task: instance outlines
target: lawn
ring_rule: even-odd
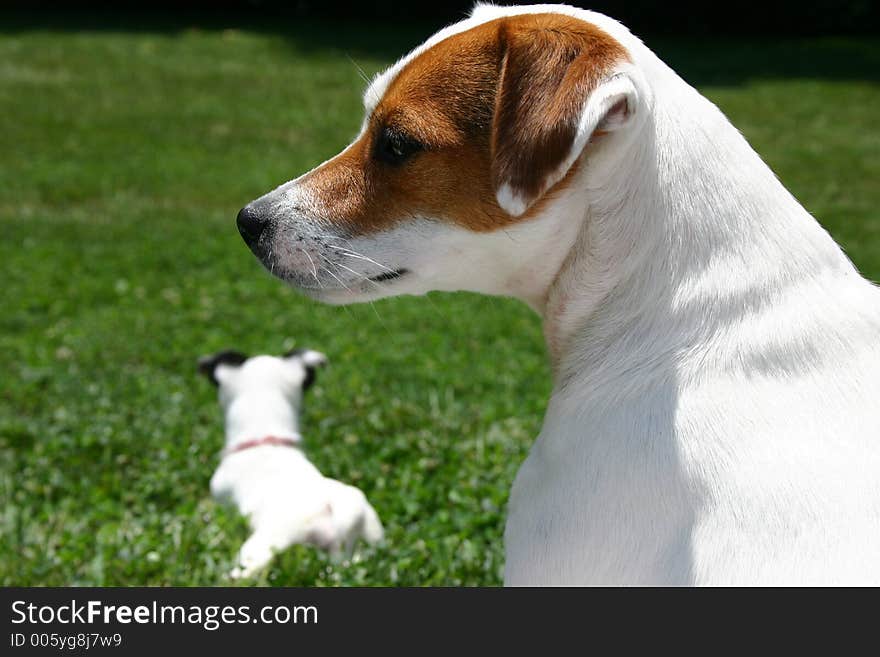
[[[243,245],[233,223],[238,208],[254,197],[329,157],[348,142],[360,125],[361,68],[370,76],[427,35],[428,28],[330,28],[317,24],[239,28],[193,20],[153,20],[145,24],[60,20],[44,27],[22,15],[0,27],[0,256],[4,277],[0,301],[0,585],[220,585],[247,530],[244,521],[209,498],[208,483],[222,445],[221,419],[213,388],[195,374],[196,357],[228,346],[252,352],[277,352],[297,345],[323,350],[332,362],[308,396],[303,425],[310,456],[324,473],[362,487],[386,524],[386,545],[360,551],[352,563],[335,564],[306,547],[284,553],[258,583],[276,585],[470,585],[500,583],[504,510],[509,485],[540,425],[550,384],[538,318],[517,302],[465,294],[440,294],[343,309],[321,306],[298,296],[265,273]],[[880,135],[876,122],[880,98],[880,50],[876,41],[833,39],[761,42],[647,40],[685,76],[722,107],[797,197],[836,236],[865,275],[880,280]]]

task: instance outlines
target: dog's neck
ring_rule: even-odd
[[[557,384],[575,374],[617,358],[622,368],[642,359],[707,341],[705,333],[722,329],[730,313],[742,313],[743,292],[753,299],[755,290],[771,292],[779,280],[834,275],[853,268],[832,239],[791,196],[721,112],[657,60],[658,70],[651,76],[658,84],[653,112],[637,136],[620,152],[612,139],[587,152],[579,183],[586,191],[587,201],[556,207],[580,227],[556,276],[549,282],[540,311]]]
[[[226,407],[225,415],[226,449],[234,449],[243,443],[268,436],[280,438],[301,438],[297,413],[289,401],[279,392],[270,390],[266,391],[259,390],[236,396]]]

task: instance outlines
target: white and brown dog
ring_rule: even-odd
[[[880,291],[861,277],[834,241],[789,193],[719,110],[685,82],[624,27],[603,15],[563,6],[524,7],[477,6],[471,17],[438,33],[375,79],[365,94],[366,117],[357,140],[336,157],[246,206],[237,218],[241,234],[266,267],[317,300],[345,303],[438,290],[469,290],[520,298],[541,314],[556,383],[541,433],[513,484],[505,533],[507,584],[654,583],[880,583]]]
[[[226,351],[199,359],[199,370],[218,386],[220,403],[225,415],[226,445],[221,462],[210,482],[212,494],[219,500],[233,503],[249,520],[253,533],[241,547],[237,565],[229,575],[233,578],[251,577],[268,564],[275,553],[295,544],[311,544],[326,550],[333,555],[350,554],[357,540],[363,538],[371,544],[383,538],[383,529],[376,512],[359,489],[322,475],[304,454],[298,419],[303,392],[314,380],[315,370],[326,362],[324,355],[310,350],[295,350],[282,357],[264,355],[248,358],[239,352]]]

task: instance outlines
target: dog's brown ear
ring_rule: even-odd
[[[616,70],[628,61],[628,54],[621,44],[603,31],[589,23],[559,14],[539,14],[514,17],[500,22],[499,33],[502,57],[492,130],[492,182],[499,204],[511,215],[520,216],[551,187],[564,177],[592,137],[620,128],[634,110],[630,95],[636,91]]]

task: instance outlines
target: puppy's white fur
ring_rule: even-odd
[[[507,584],[649,583],[654,584],[880,584],[880,291],[860,276],[835,242],[789,193],[726,118],[619,23],[599,14],[562,5],[477,8],[470,18],[437,34],[416,52],[482,22],[521,13],[560,12],[594,24],[623,44],[631,58],[593,92],[606,97],[584,99],[584,116],[565,167],[581,156],[589,133],[621,93],[629,111],[610,122],[609,134],[589,146],[571,183],[535,217],[498,231],[478,234],[431,216],[398,221],[393,229],[350,239],[345,245],[364,262],[347,261],[351,280],[307,292],[328,302],[345,303],[405,293],[461,289],[519,297],[541,313],[556,380],[542,430],[513,484],[505,539]],[[270,198],[286,216],[277,247],[291,232],[306,236],[323,229],[320,216],[333,216],[333,207],[312,207],[306,178],[277,189]],[[368,114],[411,55],[377,78],[365,95]],[[498,203],[516,216],[534,201],[502,185]],[[378,263],[409,273],[381,286],[366,281]],[[303,263],[281,259],[276,269],[303,269]],[[326,261],[342,256],[326,248]]]
[[[350,553],[359,537],[373,544],[383,539],[383,529],[377,514],[360,489],[322,475],[299,447],[265,444],[234,451],[243,443],[268,436],[300,439],[298,417],[307,366],[315,367],[326,361],[323,355],[312,350],[287,358],[260,356],[250,358],[240,366],[219,364],[213,372],[219,386],[219,398],[225,414],[226,451],[210,483],[212,493],[217,499],[233,503],[248,519],[253,532],[240,549],[236,566],[230,574],[232,578],[251,577],[268,564],[275,553],[295,544],[311,544],[335,554]]]

